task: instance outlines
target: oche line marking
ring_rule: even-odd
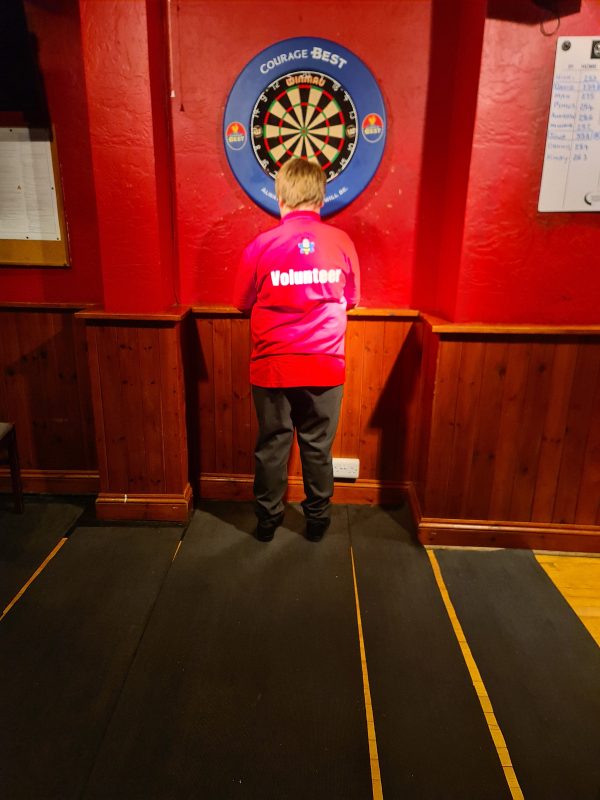
[[[371,698],[365,649],[364,642],[355,565],[352,547],[350,549],[355,597],[361,661],[366,715],[367,720],[368,738],[373,794],[373,800],[383,800],[382,785],[379,764],[374,721]]]
[[[182,544],[182,539],[180,539],[176,547],[172,560],[173,563],[178,554]]]
[[[0,621],[4,618],[38,576],[55,556],[67,541],[67,537],[63,537],[59,542],[38,568],[26,583],[19,591],[6,607],[0,617]]]
[[[480,673],[474,659],[446,587],[437,559],[433,550],[426,548],[427,552],[439,590],[448,614],[480,703],[502,766],[512,797],[516,800],[524,800],[524,796],[515,773],[505,740],[496,718],[488,695]]]

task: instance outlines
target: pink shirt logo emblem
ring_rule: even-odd
[[[298,243],[298,248],[301,254],[308,255],[314,252],[315,248],[314,242],[311,241],[307,238],[303,238],[301,242]]]

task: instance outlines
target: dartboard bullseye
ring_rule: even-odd
[[[356,148],[357,128],[357,116],[355,107],[349,94],[338,82],[321,73],[313,72],[290,73],[282,79],[273,81],[258,98],[252,113],[252,145],[257,159],[263,170],[270,176],[274,178],[278,170],[290,157],[301,157],[319,163],[325,172],[328,182],[337,177],[349,163]]]
[[[342,209],[362,192],[373,177],[382,157],[385,142],[386,124],[384,103],[377,83],[363,62],[341,45],[323,39],[300,37],[276,43],[255,56],[242,71],[233,86],[226,105],[223,123],[223,139],[228,161],[234,175],[248,195],[265,210],[275,215],[279,213],[274,187],[274,178],[281,166],[290,158],[305,158],[319,163],[326,175],[327,185],[323,215],[329,215]]]

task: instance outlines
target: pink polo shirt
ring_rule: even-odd
[[[358,305],[360,294],[359,265],[355,247],[346,233],[321,221],[319,213],[304,210],[288,213],[276,227],[260,235],[245,248],[238,271],[234,291],[234,306],[243,311],[251,311],[252,353],[250,367],[250,383],[262,387],[333,386],[345,383],[344,341],[346,326],[346,309]]]

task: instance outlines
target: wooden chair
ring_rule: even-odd
[[[24,513],[24,508],[23,493],[19,462],[15,426],[11,423],[0,422],[0,448],[7,448],[11,476],[15,510],[18,513]]]

